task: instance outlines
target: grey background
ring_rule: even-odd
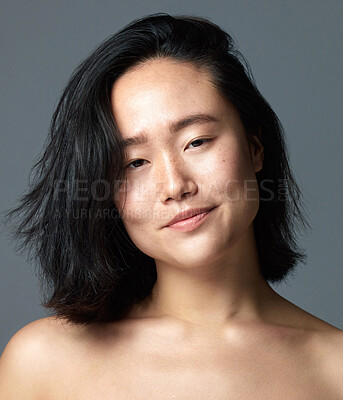
[[[307,249],[308,263],[300,265],[294,277],[274,288],[282,295],[305,310],[343,330],[343,320],[342,217],[342,102],[343,84],[342,28],[343,6],[342,1],[297,0],[277,1],[273,0],[183,1],[102,1],[1,0],[0,24],[1,66],[1,155],[0,159],[1,183],[1,211],[13,206],[28,183],[29,171],[43,146],[52,113],[63,88],[75,67],[104,39],[135,18],[155,12],[166,12],[172,14],[188,13],[208,17],[230,33],[249,62],[259,89],[278,115],[285,129],[291,164],[306,199],[313,228],[308,235],[301,238],[300,244]],[[47,315],[40,305],[38,285],[33,266],[28,265],[23,257],[14,253],[14,247],[2,233],[1,239],[0,304],[0,353],[14,333],[27,323]]]

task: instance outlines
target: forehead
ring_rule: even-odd
[[[235,108],[220,94],[211,81],[209,72],[189,62],[181,62],[169,59],[153,59],[132,68],[117,79],[112,88],[111,97],[111,105],[113,114],[121,134],[124,138],[146,132],[159,135],[162,131],[167,132],[172,122],[177,121],[188,115],[201,114],[211,115],[220,120],[236,118]]]
[[[168,58],[161,58],[159,59],[152,59],[131,68],[118,78],[114,84],[112,90],[112,101],[115,101],[119,97],[126,100],[134,94],[137,95],[140,93],[132,93],[138,88],[141,90],[151,90],[157,85],[166,90],[182,91],[183,88],[192,86],[196,90],[199,88],[206,88],[211,89],[210,76],[206,70],[190,62],[182,62]]]
[[[120,116],[121,112],[126,109],[130,109],[130,112],[137,112],[141,109],[145,109],[153,104],[155,109],[158,105],[176,109],[178,104],[181,109],[185,106],[198,103],[206,106],[207,103],[211,103],[218,94],[211,82],[208,72],[201,69],[190,63],[182,63],[168,59],[158,59],[156,60],[151,60],[141,65],[132,68],[117,79],[112,88],[111,98],[112,110],[114,114]]]

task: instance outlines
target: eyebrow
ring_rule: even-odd
[[[189,126],[196,124],[202,124],[210,122],[219,122],[219,119],[211,115],[200,113],[189,115],[179,120],[173,122],[169,125],[169,129],[170,133],[175,133]],[[143,144],[148,142],[148,138],[144,132],[143,132],[138,135],[130,138],[124,139],[123,142],[125,148],[131,146]]]

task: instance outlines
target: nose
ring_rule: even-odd
[[[158,163],[157,162],[158,177],[157,181],[160,188],[159,195],[160,201],[164,203],[169,200],[172,199],[179,201],[189,196],[196,194],[198,189],[197,185],[193,178],[195,178],[185,164],[180,158],[172,158],[167,155],[162,155]]]

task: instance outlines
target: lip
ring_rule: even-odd
[[[206,207],[206,208],[186,210],[176,215],[165,227],[180,231],[189,231],[194,229],[198,227],[201,223],[205,221],[206,218],[210,211],[216,207]]]

